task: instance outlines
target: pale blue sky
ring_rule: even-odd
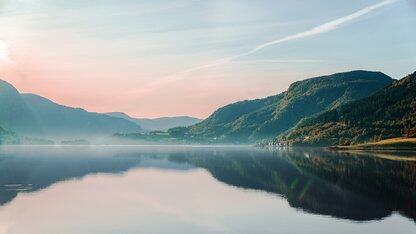
[[[2,77],[26,92],[35,92],[67,105],[78,106],[94,111],[123,111],[135,116],[189,115],[205,117],[218,107],[234,101],[271,95],[285,90],[291,82],[309,77],[356,69],[379,70],[398,79],[416,70],[416,0],[383,1],[379,0],[274,0],[100,0],[93,1],[77,0],[0,0],[0,45],[0,52],[6,50],[10,57],[9,66],[3,65]],[[277,43],[241,57],[232,58],[247,53],[262,44],[299,34],[300,37]],[[346,21],[327,30],[322,25],[344,17],[348,17]],[[371,7],[369,11],[352,18],[348,16]],[[315,27],[319,28],[311,35],[301,36]]]

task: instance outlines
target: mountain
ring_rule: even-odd
[[[296,82],[291,85],[287,91],[274,96],[261,99],[251,100],[234,103],[221,108],[216,111],[208,118],[200,123],[180,131],[183,137],[202,140],[207,140],[213,142],[235,142],[242,143],[253,142],[263,139],[271,139],[295,126],[302,119],[322,112],[336,108],[343,104],[366,97],[389,84],[393,81],[390,77],[380,72],[358,71],[350,71],[352,72],[339,73],[331,75],[312,78]]]
[[[32,112],[29,107],[23,99],[18,90],[8,83],[6,81],[0,80],[0,126],[5,129],[17,132],[26,132],[26,130],[30,129],[33,131],[40,131],[40,128]]]
[[[151,119],[145,118],[135,118],[131,117],[124,113],[120,112],[112,112],[110,113],[106,113],[107,115],[126,119],[137,124],[147,131],[165,131],[172,128],[179,127],[187,127],[198,123],[203,120],[192,117],[185,116],[169,117],[164,117]]]
[[[398,137],[416,137],[416,72],[395,82],[372,95],[364,99],[349,103],[340,107],[323,113],[315,117],[306,119],[287,135],[286,143],[297,145],[315,145],[319,146],[336,145],[348,145]]]
[[[86,110],[79,108],[74,108],[60,105],[40,96],[33,94],[21,94],[22,97],[25,102],[30,108],[35,117],[38,121],[42,131],[48,135],[69,135],[76,136],[103,135],[112,134],[118,132],[138,132],[142,129],[136,124],[127,120],[98,113],[88,112]]]
[[[9,83],[0,80],[0,126],[5,129],[21,134],[31,136],[45,136],[52,137],[56,136],[63,137],[82,137],[108,135],[118,132],[137,132],[142,129],[136,124],[121,118],[111,117],[103,114],[88,112],[79,108],[73,108],[57,104],[43,97],[33,94],[21,94]]]

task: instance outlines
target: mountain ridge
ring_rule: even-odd
[[[35,120],[34,116],[29,107],[25,102],[17,89],[11,84],[5,81],[0,79],[0,126],[7,130],[19,132],[23,131],[28,128],[32,128],[35,132],[40,130],[38,124]]]
[[[208,139],[215,142],[231,142],[248,143],[266,139],[271,139],[283,133],[293,127],[302,119],[339,106],[346,103],[366,97],[389,84],[393,82],[393,79],[383,73],[379,72],[357,70],[348,72],[337,73],[330,75],[315,77],[295,82],[286,91],[276,95],[260,99],[242,101],[227,105],[215,111],[210,117],[198,124],[188,127],[186,130],[182,129],[183,137],[190,137],[196,139]]]
[[[180,127],[186,127],[197,123],[203,120],[189,116],[179,116],[169,117],[147,118],[136,118],[132,117],[125,113],[121,112],[109,112],[104,114],[115,117],[124,118],[141,126],[144,130],[149,131],[166,131],[171,128]]]
[[[121,118],[112,117],[98,113],[93,112],[89,112],[81,108],[75,108],[62,105],[56,103],[51,100],[36,94],[26,93],[21,93],[11,84],[0,79],[0,126],[8,131],[17,132],[15,133],[30,136],[41,136],[52,137],[57,136],[61,137],[84,136],[95,136],[112,134],[118,132],[138,132],[143,130],[136,124]]]
[[[345,104],[336,109],[325,112],[317,116],[305,119],[301,122],[281,140],[284,144],[297,145],[310,145],[317,146],[340,145],[352,145],[362,143],[377,141],[389,138],[406,137],[416,137],[416,71],[414,73],[394,82],[370,96],[366,98]]]

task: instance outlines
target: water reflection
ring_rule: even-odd
[[[292,207],[311,213],[358,221],[377,220],[390,216],[394,212],[398,212],[404,216],[416,220],[416,163],[412,161],[401,161],[378,155],[338,153],[313,150],[289,150],[272,152],[250,148],[229,147],[225,148],[199,147],[84,147],[36,147],[3,147],[0,151],[0,204],[4,205],[13,201],[19,193],[29,193],[42,190],[61,181],[79,179],[89,174],[106,173],[121,174],[133,168],[156,168],[160,170],[186,171],[197,168],[203,168],[210,172],[212,176],[223,183],[241,188],[263,191],[284,197]]]
[[[198,153],[172,154],[169,159],[178,162],[186,162],[196,166],[206,168],[219,180],[231,185],[245,188],[262,190],[280,195],[286,198],[292,207],[300,208],[308,212],[319,214],[360,221],[379,219],[386,217],[397,211],[410,218],[415,219],[416,201],[416,163],[407,161],[387,160],[367,154],[358,156],[354,154],[307,150],[274,151],[272,158],[267,152],[212,152],[208,155],[202,155]]]
[[[137,167],[148,167],[186,169],[188,166],[173,164],[166,160],[167,156],[166,152],[161,153],[156,150],[151,149],[145,150],[141,149],[137,154],[136,149],[129,150],[105,148],[83,147],[27,147],[11,146],[1,148],[0,153],[0,205],[4,205],[12,200],[21,192],[32,192],[40,190],[60,181],[64,181],[74,179],[79,179],[89,174],[106,173],[123,173],[130,169]]]

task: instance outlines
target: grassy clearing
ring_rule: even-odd
[[[331,149],[338,150],[416,150],[416,138],[390,138],[392,139],[388,139],[377,142],[363,144],[347,146],[342,146],[330,147]]]

